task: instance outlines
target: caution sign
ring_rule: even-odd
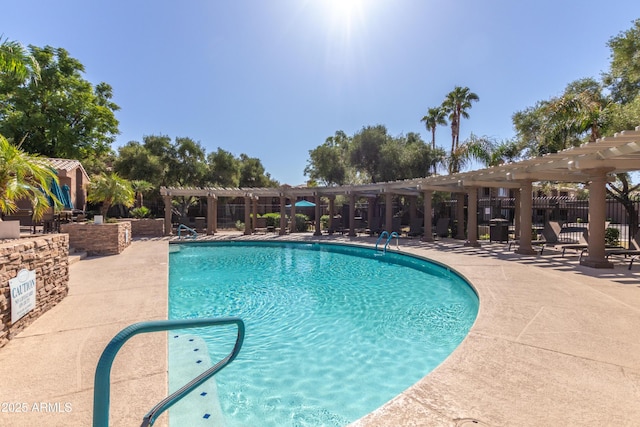
[[[36,304],[36,274],[35,270],[28,270],[24,269],[19,271],[16,278],[9,280],[11,299],[11,322],[12,324],[16,322],[30,311],[34,309]]]

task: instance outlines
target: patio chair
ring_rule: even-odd
[[[546,244],[554,244],[558,242],[561,229],[560,223],[556,221],[548,221],[544,226],[542,233],[542,239],[536,239],[531,241],[532,246],[538,246],[541,255],[543,251]],[[517,239],[509,242],[508,250],[511,250],[512,245],[519,245],[519,240]]]
[[[631,256],[631,258],[628,269],[630,270],[632,268],[634,260],[638,259],[638,256],[640,256],[640,227],[634,236],[630,240],[630,247],[626,249],[621,247],[615,248],[605,248],[605,255],[607,259],[612,255],[621,255],[625,257]]]
[[[447,237],[449,234],[449,223],[450,219],[448,218],[439,218],[436,224],[435,230],[434,237]]]
[[[571,229],[575,229],[582,230],[582,232],[579,236],[579,242],[571,244],[565,244],[560,246],[562,249],[562,256],[564,257],[566,249],[573,249],[577,251],[580,250],[579,261],[582,257],[588,250],[588,223],[586,227],[568,227]],[[618,245],[605,245],[605,249],[609,249],[613,250],[618,249],[625,249]],[[607,221],[605,224],[605,230],[610,223]]]
[[[408,230],[407,235],[408,237],[412,237],[421,236],[423,233],[423,219],[416,218],[411,221],[409,231]]]

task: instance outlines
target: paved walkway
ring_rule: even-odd
[[[443,262],[467,277],[480,295],[480,314],[468,337],[445,362],[407,391],[373,413],[356,422],[355,426],[606,426],[637,426],[640,412],[640,264],[630,271],[621,262],[612,270],[595,270],[577,265],[577,255],[562,258],[558,252],[546,250],[543,256],[522,257],[507,251],[505,244],[486,244],[479,248],[466,248],[458,241],[441,241],[429,244],[402,238],[400,249]],[[0,350],[0,402],[27,403],[28,414],[0,413],[1,426],[85,426],[91,423],[93,374],[100,354],[109,340],[126,325],[138,321],[166,317],[167,240],[135,241],[121,256],[89,258],[71,266],[70,295]],[[123,348],[114,365],[111,409],[113,426],[139,425],[140,418],[166,391],[166,343],[163,333],[135,338]],[[373,245],[375,238],[322,237],[317,239]],[[251,238],[310,240],[309,234],[288,236],[260,235]],[[45,402],[53,412],[33,412],[33,403]],[[235,233],[208,238],[248,238]]]

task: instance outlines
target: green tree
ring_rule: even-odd
[[[207,155],[207,168],[206,181],[211,185],[225,187],[238,187],[240,180],[240,162],[232,153],[218,147],[217,151]]]
[[[153,186],[158,187],[162,184],[166,168],[165,164],[160,156],[153,154],[151,150],[144,145],[136,141],[131,141],[118,149],[118,155],[113,164],[114,171],[124,178],[131,180],[144,180],[150,182]]]
[[[451,154],[458,148],[459,144],[460,126],[462,118],[469,118],[468,110],[472,107],[472,102],[480,101],[478,95],[474,93],[467,87],[456,86],[446,97],[442,104],[442,108],[448,115],[450,121],[452,134],[452,141]]]
[[[40,80],[26,82],[16,79],[6,81],[2,88],[4,97],[0,111],[0,132],[14,142],[22,141],[21,146],[26,152],[39,154],[49,157],[62,157],[82,160],[98,156],[111,151],[110,145],[118,131],[118,123],[113,112],[120,108],[111,101],[112,87],[105,83],[100,83],[94,86],[83,78],[84,67],[79,61],[69,56],[65,49],[48,47],[42,48],[30,46],[31,54],[40,67]]]
[[[382,125],[364,127],[357,133],[353,137],[350,153],[350,164],[360,172],[364,172],[369,178],[371,182],[375,183],[381,180],[379,173],[381,169],[380,166],[383,161],[382,155],[383,149],[389,138],[386,127]]]
[[[142,180],[131,180],[130,183],[135,195],[136,203],[136,207],[140,208],[144,206],[144,193],[150,191],[154,189],[154,185],[148,181]]]
[[[61,203],[50,190],[52,181],[58,182],[57,174],[47,160],[36,155],[29,155],[11,143],[7,139],[0,135],[0,213],[5,214],[11,214],[17,210],[17,199],[29,199],[32,205],[34,221],[40,220],[44,214],[50,207],[50,198],[58,207]]]
[[[127,180],[122,178],[115,173],[110,173],[94,176],[88,186],[87,200],[92,203],[102,203],[100,210],[101,214],[106,218],[109,208],[113,205],[120,204],[126,207],[133,207],[135,198],[131,183]]]
[[[270,173],[266,173],[261,161],[257,158],[250,157],[244,153],[241,154],[239,159],[240,163],[240,170],[239,187],[275,187],[280,184],[276,181],[271,179]]]
[[[611,50],[611,58],[610,69],[604,76],[604,84],[609,87],[614,101],[618,103],[625,104],[633,101],[640,93],[640,61],[637,59],[640,51],[640,19],[636,19],[630,29],[622,32],[609,40],[608,46]]]
[[[341,130],[335,132],[334,136],[327,137],[323,144],[309,151],[309,158],[307,166],[305,167],[304,174],[308,176],[313,180],[318,180],[322,182],[326,185],[343,185],[349,182],[349,172],[350,166],[348,162],[348,155],[351,144],[351,139]]]

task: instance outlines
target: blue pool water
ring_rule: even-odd
[[[477,315],[478,301],[476,294],[463,279],[445,267],[414,257],[391,253],[381,256],[372,249],[338,245],[259,242],[214,242],[171,245],[169,273],[169,318],[179,318],[239,316],[246,323],[246,335],[243,347],[237,359],[215,376],[211,389],[191,393],[204,399],[215,395],[217,400],[187,411],[196,412],[203,426],[210,419],[227,426],[343,426],[374,410],[422,378],[444,360],[466,336]],[[230,328],[193,330],[173,335],[178,341],[192,334],[208,346],[208,355],[214,363],[230,352],[235,340],[236,329]],[[205,365],[201,345],[172,352],[170,339],[170,387],[174,389],[192,378],[178,378],[176,372],[185,370],[177,366]],[[181,342],[194,342],[192,337]]]

